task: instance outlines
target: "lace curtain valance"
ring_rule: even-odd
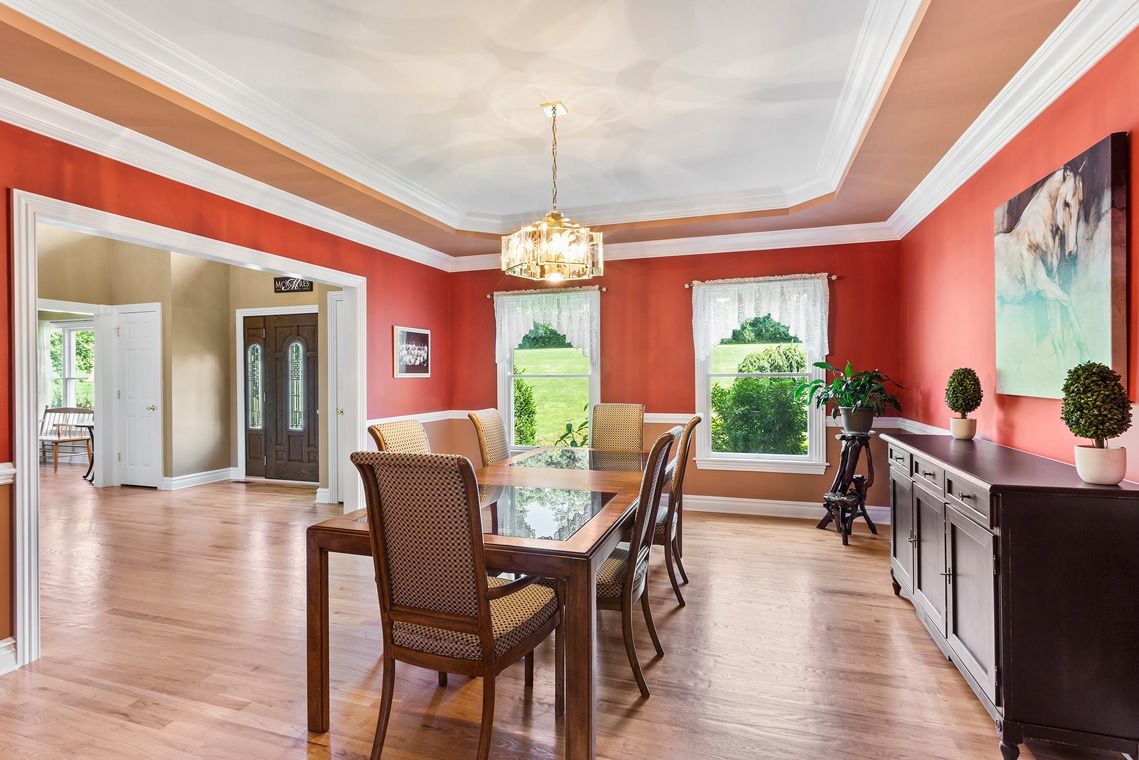
[[[791,334],[801,340],[811,355],[821,360],[828,354],[829,295],[828,274],[819,274],[698,282],[693,284],[693,317],[695,353],[698,360],[710,358],[712,347],[727,338],[747,320],[770,314],[774,320],[788,327]]]
[[[510,361],[511,352],[537,324],[547,324],[564,336],[573,347],[578,348],[594,367],[599,363],[599,310],[600,293],[597,287],[592,288],[494,293],[494,301],[496,320],[496,362],[502,363]]]

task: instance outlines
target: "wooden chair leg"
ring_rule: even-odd
[[[525,686],[532,687],[534,682],[534,650],[531,650],[525,657]]]
[[[658,656],[664,656],[664,651],[662,646],[652,617],[649,599],[647,584],[641,596],[641,603],[642,609],[649,632]]]
[[[59,453],[59,444],[54,442],[53,447],[53,472],[56,473],[58,472]]]
[[[448,683],[448,674],[444,671],[438,671],[438,683],[439,687],[446,687]]]
[[[493,718],[495,698],[495,678],[493,669],[488,669],[483,678],[484,684],[482,714],[478,752],[478,760],[488,760],[493,728]]]
[[[394,659],[385,655],[383,664],[382,685],[382,696],[376,731],[371,753],[370,760],[379,760],[381,754],[389,719],[394,692]]]
[[[565,656],[564,617],[555,630],[555,716],[562,716],[565,712]]]
[[[626,601],[622,606],[622,631],[627,655],[636,681],[642,696],[648,698],[650,693],[641,668],[633,639],[631,617],[631,604]]]
[[[689,584],[689,579],[686,573],[678,547],[673,551],[673,558],[682,579],[682,584]]]
[[[685,606],[685,601],[682,595],[676,575],[676,571],[674,565],[674,540],[665,542],[664,552],[667,572],[679,605]]]

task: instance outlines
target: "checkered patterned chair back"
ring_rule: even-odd
[[[591,413],[590,434],[590,447],[597,449],[631,451],[643,451],[643,442],[644,406],[640,404],[608,403],[599,403],[594,406]]]
[[[429,619],[433,616],[476,618],[489,616],[479,503],[473,467],[464,456],[440,454],[405,454],[382,452],[355,452],[350,456],[364,483],[370,532],[384,622],[392,620],[393,608],[397,608],[396,620],[409,613]]]
[[[676,454],[673,461],[674,469],[668,496],[658,514],[658,522],[668,526],[675,522],[676,514],[680,507],[683,493],[683,482],[694,432],[701,420],[700,416],[696,415],[692,417],[684,427],[676,447]]]
[[[425,429],[421,423],[415,420],[402,420],[393,422],[381,423],[370,426],[368,430],[375,442],[379,451],[395,453],[420,454],[431,454],[429,439]]]
[[[509,446],[504,421],[496,408],[490,408],[468,413],[473,423],[478,437],[483,466],[487,466],[505,460],[509,455]]]

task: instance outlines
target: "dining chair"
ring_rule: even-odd
[[[478,438],[482,460],[484,467],[504,460],[509,457],[509,447],[504,421],[496,408],[489,408],[477,411],[469,412],[468,416],[474,424]]]
[[[497,673],[525,656],[527,687],[533,684],[533,649],[555,632],[555,715],[564,714],[564,652],[562,583],[538,584],[534,576],[508,581],[487,576],[477,484],[472,464],[463,456],[444,454],[427,455],[380,452],[355,452],[350,456],[363,481],[371,545],[380,604],[383,651],[382,695],[371,760],[381,757],[394,694],[394,668],[396,660],[440,672],[440,686],[445,686],[447,672],[483,678],[482,715],[477,758],[486,760],[490,749]]]
[[[643,447],[644,406],[640,404],[610,403],[600,403],[593,406],[591,411],[590,432],[590,447],[596,449],[632,451],[641,451]]]
[[[667,572],[678,602],[682,606],[686,605],[675,574],[678,569],[684,583],[688,584],[688,578],[681,559],[682,553],[683,484],[689,453],[694,432],[701,419],[700,415],[692,417],[684,427],[676,447],[672,479],[666,505],[657,509],[657,518],[652,543],[663,547]]]
[[[368,431],[374,440],[379,451],[396,453],[419,454],[431,454],[429,439],[424,426],[418,420],[401,420],[392,422],[380,423],[369,426]]]
[[[658,437],[649,453],[642,479],[633,527],[627,547],[618,546],[603,563],[597,574],[597,609],[619,610],[622,614],[622,631],[627,655],[642,696],[648,698],[650,694],[640,664],[632,635],[632,606],[639,601],[649,632],[658,655],[663,656],[664,652],[652,617],[647,586],[647,568],[661,495],[665,483],[671,476],[669,452],[675,440],[682,432],[682,428],[677,426]]]

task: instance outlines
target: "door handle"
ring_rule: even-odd
[[[157,407],[156,405],[149,405],[145,408],[149,411],[156,411]]]
[[[339,415],[343,415],[344,413],[344,409],[342,408],[338,408],[337,410],[337,414]]]

